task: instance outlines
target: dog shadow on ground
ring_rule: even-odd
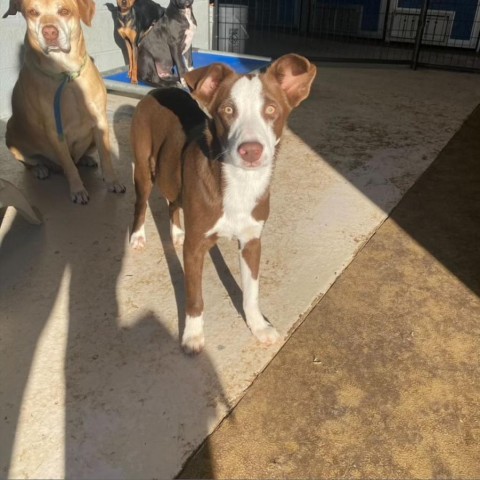
[[[31,442],[54,442],[52,449],[65,459],[65,477],[106,478],[161,477],[172,476],[171,466],[186,459],[178,457],[205,438],[217,406],[224,401],[221,383],[207,354],[191,359],[182,353],[177,339],[164,327],[161,313],[141,309],[129,326],[122,325],[117,289],[122,277],[123,260],[128,246],[129,225],[133,215],[133,187],[129,181],[131,177],[131,154],[121,150],[115,166],[119,176],[127,185],[127,194],[120,196],[107,193],[98,171],[81,169],[81,175],[92,198],[87,206],[74,205],[65,194],[66,180],[63,175],[55,175],[44,181],[38,180],[6,153],[1,125],[0,175],[20,187],[34,205],[39,207],[45,222],[40,226],[29,225],[18,215],[1,235],[0,261],[2,276],[0,284],[0,302],[2,309],[0,363],[0,401],[2,412],[0,476],[20,476],[35,462],[40,476],[48,475],[48,465],[56,460],[52,458],[42,458]],[[169,216],[161,216],[159,227],[176,292],[178,305],[182,305],[181,264],[170,253],[167,237]],[[114,114],[117,122],[130,122],[130,117],[121,111]],[[43,402],[42,419],[30,417]],[[198,406],[206,395],[211,400],[208,407]],[[55,426],[65,424],[63,435]],[[50,423],[51,433],[42,431]]]

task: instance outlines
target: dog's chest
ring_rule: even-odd
[[[223,210],[222,215],[211,229],[206,234],[207,237],[215,234],[221,237],[233,238],[237,238],[241,243],[245,243],[254,238],[259,238],[263,229],[264,224],[264,220],[258,220],[253,217],[252,213],[262,197],[266,193],[269,183],[271,172],[267,169],[252,171],[245,170],[228,165],[224,165],[223,172],[226,187],[223,194]]]
[[[185,14],[188,24],[188,26],[185,32],[183,53],[184,54],[189,50],[192,44],[194,35],[196,30],[196,26],[194,21],[192,12],[190,8],[187,8]]]
[[[117,18],[118,18],[119,27],[120,33],[123,36],[128,36],[127,34],[123,35],[123,32],[127,30],[135,29],[135,17],[134,12],[133,10],[125,14],[119,14]]]

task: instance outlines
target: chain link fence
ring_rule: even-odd
[[[277,56],[290,52],[300,53],[314,60],[392,63],[408,64],[413,67],[426,66],[480,72],[480,0],[215,0],[211,5],[213,16],[213,48],[224,51],[256,55]]]

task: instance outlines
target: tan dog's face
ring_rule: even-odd
[[[95,3],[91,0],[11,0],[9,9],[5,15],[14,15],[20,10],[27,21],[27,32],[31,46],[37,48],[46,54],[53,52],[60,52],[69,53],[71,49],[71,39],[81,30],[80,20],[90,26],[95,10]]]
[[[75,31],[79,25],[78,9],[72,0],[24,0],[22,11],[27,22],[28,33],[37,41],[41,50],[46,54],[60,51],[66,53],[70,52],[72,31]]]

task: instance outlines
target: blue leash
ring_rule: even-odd
[[[64,135],[62,119],[61,110],[61,97],[65,87],[68,82],[70,81],[68,76],[65,76],[55,93],[54,100],[54,106],[53,104],[56,130],[59,140],[63,142],[65,140]]]
[[[62,76],[62,80],[54,95],[54,106],[53,104],[55,122],[56,126],[56,130],[59,140],[63,142],[65,140],[63,126],[61,110],[61,102],[62,94],[67,84],[72,81],[79,77],[86,63],[86,57],[80,69],[76,72],[62,72],[60,75]]]

